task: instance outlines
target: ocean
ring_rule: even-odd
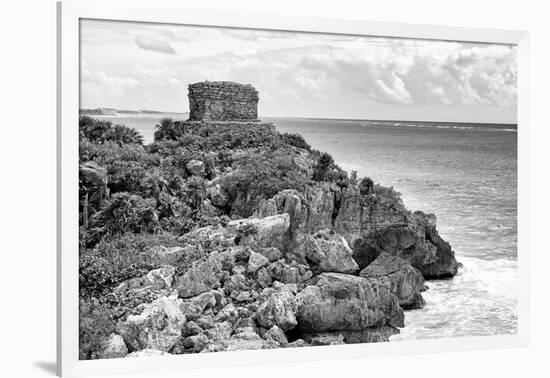
[[[464,266],[452,280],[433,280],[428,282],[429,289],[423,293],[426,305],[423,309],[407,311],[401,333],[392,337],[391,341],[463,336],[495,335],[515,333],[517,328],[518,275],[517,270],[517,131],[515,125],[394,122],[294,118],[262,118],[275,124],[280,132],[300,133],[314,148],[331,153],[336,162],[348,171],[357,170],[359,177],[366,176],[385,186],[392,186],[400,193],[407,208],[436,214],[438,221],[438,231],[452,246],[458,260]],[[186,120],[187,114],[163,114],[157,115],[101,116],[106,119],[135,128],[143,134],[147,144],[152,141],[155,124],[163,117],[171,117],[175,120]]]

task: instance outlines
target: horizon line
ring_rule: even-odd
[[[517,122],[482,122],[476,121],[472,122],[468,121],[437,121],[419,120],[397,119],[385,119],[363,118],[345,118],[331,117],[301,116],[282,116],[266,115],[262,117],[258,117],[259,119],[264,118],[276,118],[299,119],[330,120],[353,121],[382,122],[391,122],[395,123],[402,122],[419,123],[436,124],[469,124],[492,125],[517,125]],[[164,111],[145,109],[140,109],[136,110],[130,109],[121,109],[106,107],[96,107],[94,108],[79,108],[79,111],[86,110],[109,109],[114,109],[115,111],[146,112],[155,112],[151,114],[189,114],[189,111],[182,112],[180,111]]]

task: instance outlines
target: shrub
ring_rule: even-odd
[[[143,145],[143,136],[136,130],[123,125],[116,125],[112,127],[103,134],[101,138],[104,141],[112,141],[118,143],[119,145],[126,144],[136,144]]]
[[[159,226],[158,213],[156,209],[156,199],[143,199],[141,196],[124,192],[113,194],[106,202],[103,208],[92,216],[90,220],[90,230],[87,239],[91,243],[98,241],[103,235],[112,235],[121,234],[125,232],[139,233],[146,232],[155,232]]]
[[[307,150],[307,151],[311,151],[311,147],[300,134],[290,133],[284,133],[279,135],[283,143],[287,144],[294,147]]]
[[[261,199],[270,198],[281,190],[288,189],[302,190],[310,181],[306,174],[294,164],[292,157],[282,153],[266,153],[262,154],[248,154],[233,164],[236,171],[223,177],[220,181],[220,185],[229,193],[233,201],[234,209],[240,216],[249,216],[254,208]]]
[[[98,299],[93,298],[89,300],[81,300],[79,308],[79,359],[84,360],[101,358],[101,352],[104,348],[104,344],[109,336],[115,329],[115,323],[112,318],[110,309],[106,306],[100,303]]]
[[[159,124],[156,125],[154,135],[154,141],[169,140],[176,140],[185,134],[185,130],[183,126],[180,122],[175,122],[170,118],[162,118]]]
[[[326,175],[329,170],[334,163],[332,156],[328,153],[325,152],[320,155],[318,159],[316,164],[313,169],[313,180],[318,181],[324,181]]]
[[[114,142],[120,145],[125,144],[143,144],[143,136],[136,130],[123,125],[115,125],[114,127],[110,121],[94,119],[88,116],[81,116],[79,119],[79,134],[81,140],[86,139],[91,142],[96,143]]]
[[[368,177],[364,177],[359,183],[359,188],[360,194],[364,195],[368,195],[369,194],[373,191],[374,185],[374,184],[373,180]]]
[[[155,235],[132,234],[128,233],[124,235],[104,238],[91,249],[80,249],[79,288],[81,297],[100,296],[110,291],[119,284],[128,279],[141,276],[158,266],[153,264],[151,258],[143,252],[154,246],[162,245],[167,247],[180,246],[181,244],[172,233],[166,233]]]

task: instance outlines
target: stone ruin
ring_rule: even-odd
[[[258,114],[257,107],[259,99],[258,92],[251,84],[242,84],[225,81],[218,81],[212,82],[206,81],[192,84],[188,87],[188,93],[190,113],[189,120],[192,121],[258,121]]]
[[[259,98],[258,91],[251,85],[225,81],[205,81],[188,85],[189,113],[189,120],[176,123],[180,133],[198,133],[206,124],[210,128],[222,128],[226,130],[236,130],[251,129],[262,132],[275,133],[275,127],[273,123],[258,120],[258,106]]]

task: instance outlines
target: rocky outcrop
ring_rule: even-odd
[[[261,202],[253,214],[259,217],[285,213],[290,215],[290,231],[294,237],[323,230],[330,229],[343,236],[353,251],[353,257],[361,270],[373,261],[383,252],[398,256],[406,260],[423,274],[425,278],[442,278],[456,275],[458,265],[450,245],[440,237],[436,229],[436,220],[434,215],[428,215],[421,212],[410,213],[404,206],[398,195],[390,189],[382,188],[371,190],[365,194],[354,188],[340,189],[333,184],[321,183],[307,188],[303,193],[293,190],[283,190],[272,198]],[[289,252],[295,252],[297,245],[293,245]]]
[[[303,283],[307,281],[313,277],[313,273],[308,265],[304,264],[300,264],[295,261],[288,263],[283,259],[282,259],[271,264],[267,267],[267,271],[272,279],[284,283],[293,283],[298,284]]]
[[[421,292],[424,285],[424,279],[421,273],[406,261],[396,256],[391,255],[387,253],[382,253],[377,259],[360,272],[360,276],[378,281],[386,285],[394,295],[398,298],[400,306],[405,309],[415,309],[423,307],[425,303],[422,297]]]
[[[309,333],[339,331],[361,332],[370,328],[383,326],[404,327],[404,316],[403,311],[399,305],[398,300],[385,285],[360,277],[337,273],[323,273],[314,278],[314,283],[303,290],[296,296],[298,326],[302,332]]]
[[[184,298],[189,298],[216,288],[220,287],[220,272],[222,268],[221,260],[219,254],[214,253],[196,262],[181,276],[176,284],[179,297]]]
[[[105,342],[103,348],[104,348],[101,354],[101,358],[107,359],[116,358],[120,358],[124,357],[128,354],[128,350],[125,343],[123,337],[113,332]]]
[[[295,294],[297,290],[296,286],[288,284],[286,285],[280,285],[274,289],[265,289],[261,296],[265,298],[259,305],[255,315],[255,318],[258,324],[268,329],[276,326],[285,331],[287,331],[295,327],[297,323],[295,314],[296,310]]]
[[[147,274],[141,277],[130,279],[119,285],[115,290],[115,292],[124,293],[131,291],[151,290],[155,291],[166,290],[170,290],[174,281],[175,273],[175,268],[166,264],[160,268],[149,271]]]
[[[313,235],[306,235],[297,249],[297,253],[304,258],[315,273],[324,272],[332,272],[352,274],[360,269],[352,257],[352,251],[347,242],[343,237],[329,230],[324,230],[318,232]]]
[[[140,313],[135,315],[131,315],[124,321],[118,324],[117,329],[117,333],[122,336],[129,349],[133,351],[138,351],[144,349],[154,349],[167,352],[178,342],[181,337],[181,330],[186,321],[185,316],[181,310],[182,300],[169,297],[162,297],[149,304],[145,305]]]
[[[427,215],[421,212],[417,212],[408,217],[406,222],[398,223],[378,229],[362,238],[356,240],[354,246],[354,258],[362,269],[373,261],[383,252],[400,257],[420,271],[425,278],[442,278],[454,276],[457,272],[458,265],[450,245],[441,238],[436,230],[436,220],[434,215]]]
[[[244,245],[252,245],[258,247],[271,247],[279,245],[283,243],[289,229],[290,223],[289,215],[285,213],[267,217],[260,219],[256,218],[240,219],[229,222],[226,227],[226,232],[235,234],[238,239],[235,244]]]
[[[309,233],[332,227],[333,219],[335,197],[339,191],[338,187],[333,184],[327,183],[320,183],[316,185],[307,187],[303,193],[291,189],[281,191],[272,198],[261,202],[255,211],[253,216],[258,217],[265,217],[285,213],[289,214],[291,228],[294,232],[299,231],[303,233]]]

